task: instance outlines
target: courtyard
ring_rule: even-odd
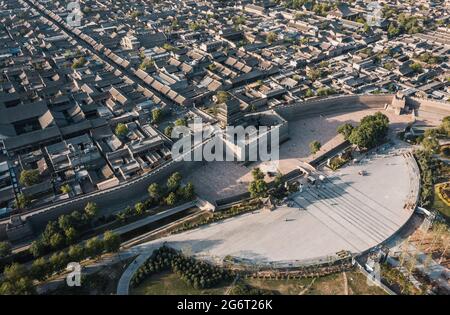
[[[246,166],[242,163],[234,162],[219,162],[221,161],[210,162],[197,169],[188,176],[187,180],[194,183],[198,195],[208,200],[213,201],[243,193],[247,191],[248,184],[252,180],[251,171],[254,167],[259,167],[263,170],[279,171],[285,174],[297,168],[300,162],[305,161],[311,158],[309,143],[315,140],[319,141],[322,145],[322,150],[327,150],[334,147],[342,141],[342,137],[335,132],[339,125],[346,123],[351,123],[355,125],[365,116],[372,114],[379,110],[368,109],[360,111],[348,113],[344,113],[313,117],[289,122],[289,131],[290,139],[280,145],[280,156],[279,161],[261,162],[255,162]],[[411,116],[399,116],[392,113],[382,111],[389,118],[392,132],[398,129],[404,128],[411,120]],[[272,179],[266,176],[266,182]]]

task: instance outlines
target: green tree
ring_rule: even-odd
[[[167,50],[168,51],[174,51],[175,49],[175,47],[167,43],[164,43],[163,45],[163,49]]]
[[[86,252],[90,257],[94,258],[98,256],[102,253],[104,249],[104,245],[103,242],[96,237],[93,237],[86,242]]]
[[[79,261],[83,259],[84,255],[84,248],[80,245],[73,245],[69,247],[68,254],[70,260],[75,261]]]
[[[64,245],[65,241],[64,237],[60,234],[58,233],[56,233],[51,236],[49,245],[54,249],[60,248],[60,247]]]
[[[152,59],[148,58],[144,58],[144,59],[139,66],[139,69],[143,70],[144,71],[145,71],[150,68],[154,65],[154,61]]]
[[[155,123],[159,123],[162,117],[162,110],[160,109],[153,109],[152,112],[152,122]]]
[[[423,72],[423,69],[421,64],[419,63],[414,63],[410,65],[410,67],[415,73],[419,73]]]
[[[131,12],[130,17],[134,19],[142,15],[142,12],[138,10],[135,10]]]
[[[250,193],[252,198],[261,197],[266,197],[268,188],[267,183],[262,179],[258,179],[251,182],[248,188],[248,190]]]
[[[48,263],[44,257],[42,257],[34,260],[31,267],[30,272],[31,276],[35,279],[42,281],[46,279],[49,272]]]
[[[166,198],[165,200],[167,205],[172,206],[177,202],[177,197],[175,193],[174,192],[170,192]]]
[[[192,22],[190,23],[189,24],[189,29],[192,31],[196,31],[200,29],[200,25],[198,23]]]
[[[447,116],[442,119],[442,122],[439,129],[441,133],[446,134],[448,136],[450,136],[450,116]]]
[[[179,188],[181,181],[182,177],[180,173],[179,172],[175,172],[168,178],[167,183],[167,187],[170,192],[174,192],[175,191]]]
[[[321,143],[319,141],[315,140],[316,141],[312,141],[309,145],[310,150],[312,154],[314,154],[318,152],[321,148]]]
[[[119,249],[121,244],[121,240],[119,235],[114,233],[111,231],[106,231],[104,234],[103,238],[104,242],[104,247],[107,252],[117,252]]]
[[[71,192],[71,188],[70,185],[66,184],[62,186],[61,189],[61,193],[65,194],[69,194]]]
[[[274,185],[278,190],[283,184],[283,174],[280,172],[279,171],[275,177],[274,181]]]
[[[46,253],[47,248],[43,241],[40,239],[32,242],[29,249],[30,253],[35,257],[39,257]]]
[[[388,37],[391,38],[396,36],[400,34],[400,29],[393,24],[395,23],[390,23],[388,29]]]
[[[68,243],[73,243],[76,239],[77,241],[78,236],[78,232],[72,227],[70,227],[64,230],[64,234]]]
[[[278,36],[277,34],[273,32],[269,32],[266,37],[266,42],[269,44],[271,44],[278,40]]]
[[[252,171],[251,173],[254,180],[263,180],[265,177],[264,173],[263,173],[259,167],[255,167]]]
[[[225,91],[218,91],[216,95],[218,105],[219,104],[226,103],[229,99],[229,93]]]
[[[28,197],[23,193],[21,193],[17,195],[17,200],[15,201],[16,207],[20,209],[24,209],[29,206],[31,201],[29,197]]]
[[[336,94],[336,91],[334,89],[330,88],[319,88],[317,91],[317,95],[320,96],[326,96]]]
[[[61,251],[60,252],[54,253],[54,254],[50,256],[49,261],[51,267],[51,271],[52,269],[54,273],[61,270],[65,268],[67,263],[68,263],[68,256],[65,252]]]
[[[307,89],[306,94],[305,92],[305,97],[310,98],[308,97],[312,97],[314,96],[314,92],[310,89]]]
[[[194,184],[193,186],[192,182],[188,182],[183,188],[182,195],[184,199],[185,200],[189,200],[193,198],[195,193]]]
[[[86,64],[87,61],[86,60],[82,55],[81,57],[75,60],[74,61],[72,65],[72,68],[75,69],[82,67]]]
[[[175,126],[187,126],[187,120],[182,118],[180,118],[175,121]]]
[[[349,138],[354,128],[350,123],[346,123],[338,127],[337,132],[343,135],[346,140]]]
[[[36,293],[31,279],[29,275],[24,266],[17,263],[12,264],[12,265],[5,267],[3,274],[3,279],[0,285],[0,295],[30,295]]]
[[[159,202],[161,198],[161,190],[158,184],[156,183],[152,183],[148,188],[148,192],[150,197],[157,202]]]
[[[370,149],[380,144],[386,137],[388,133],[389,125],[389,121],[386,115],[378,112],[373,115],[366,116],[362,119],[359,126],[354,128],[348,140],[353,144],[358,146],[359,148],[363,148]]]
[[[69,215],[61,215],[58,219],[58,225],[61,230],[66,230],[73,226],[73,218]]]
[[[421,143],[425,150],[429,151],[433,153],[439,153],[440,144],[436,137],[430,136],[428,136],[423,139]]]
[[[172,138],[173,125],[169,125],[165,127],[164,132],[164,133],[167,137]]]
[[[140,215],[144,214],[145,210],[145,205],[141,202],[139,202],[135,204],[135,207],[134,205],[136,215],[140,216]]]
[[[39,170],[35,169],[30,169],[32,170],[22,170],[20,174],[19,181],[22,186],[28,187],[36,184],[40,182],[40,175]]]
[[[311,68],[307,70],[307,76],[313,83],[324,76],[324,73],[322,69],[318,68]]]
[[[115,129],[115,133],[118,137],[123,138],[127,135],[129,131],[127,126],[125,124],[121,123],[118,123]]]
[[[96,204],[91,202],[90,202],[85,206],[84,211],[85,215],[90,219],[94,218],[98,213],[98,208]]]
[[[11,244],[9,242],[3,241],[4,242],[0,242],[0,259],[9,256],[11,254],[12,250]]]

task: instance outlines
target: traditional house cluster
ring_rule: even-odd
[[[69,0],[45,1],[30,0],[39,11],[23,1],[5,0],[0,3],[0,73],[0,146],[1,206],[12,206],[18,194],[25,194],[33,205],[109,188],[142,175],[157,168],[171,158],[170,131],[176,120],[185,119],[189,112],[200,116],[210,124],[219,123],[222,127],[241,123],[246,116],[314,98],[339,94],[402,93],[442,100],[450,100],[449,47],[449,15],[440,1],[418,1],[416,6],[397,0],[384,1],[383,15],[377,17],[375,24],[369,22],[374,13],[366,1],[358,0],[349,2],[308,1],[300,5],[295,1],[244,0],[222,1],[134,1],[88,0],[80,1],[82,14],[79,26],[67,23]],[[11,176],[18,178],[24,170],[37,170],[39,180],[29,185],[18,184],[11,188]]]

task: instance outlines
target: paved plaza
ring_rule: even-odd
[[[187,179],[193,182],[199,196],[211,201],[236,195],[247,191],[248,184],[252,180],[251,171],[254,167],[258,166],[263,170],[279,171],[285,174],[297,168],[300,161],[306,161],[310,155],[309,143],[317,139],[321,143],[324,150],[332,148],[342,141],[341,136],[337,134],[336,130],[339,125],[349,122],[355,125],[365,116],[372,114],[380,110],[368,109],[356,112],[335,114],[313,117],[289,122],[289,129],[290,139],[280,146],[280,160],[275,163],[271,162],[253,163],[248,166],[241,165],[243,163],[225,162],[210,162],[191,173]],[[412,118],[408,116],[399,116],[392,113],[383,111],[384,114],[388,116],[393,130],[404,127]],[[266,181],[273,180],[266,176]]]
[[[405,210],[404,205],[410,193],[414,177],[406,159],[398,149],[392,148],[382,154],[369,156],[356,165],[350,165],[334,173],[326,174],[327,178],[321,186],[317,188],[304,186],[303,190],[293,195],[291,206],[283,206],[271,212],[263,211],[243,215],[197,229],[157,240],[140,246],[139,252],[146,252],[146,247],[168,242],[170,246],[184,250],[188,248],[192,253],[204,258],[220,260],[229,255],[252,260],[254,263],[298,261],[333,255],[340,250],[348,250],[354,253],[358,253],[377,245],[391,236],[412,216],[412,210]],[[366,171],[366,176],[358,175],[361,170]]]

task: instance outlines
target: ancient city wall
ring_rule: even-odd
[[[371,108],[378,108],[382,109],[387,104],[391,104],[394,95],[347,95],[343,96],[339,96],[321,99],[316,99],[300,103],[297,103],[280,107],[275,110],[285,119],[289,121],[296,120],[302,118],[324,114],[328,114],[338,112],[348,112]]]
[[[422,99],[411,97],[406,97],[406,104],[410,109],[415,111],[416,116],[420,119],[435,121],[440,121],[444,116],[450,116],[450,103],[446,102],[438,101],[427,99]]]
[[[173,172],[178,171],[184,173],[196,167],[201,165],[201,162],[177,162],[171,161],[159,168],[141,177],[123,184],[104,191],[99,191],[66,201],[55,204],[38,209],[34,209],[27,212],[22,215],[22,219],[29,221],[36,232],[43,229],[49,220],[56,220],[60,215],[70,213],[75,210],[82,210],[88,202],[93,202],[97,204],[99,208],[104,208],[119,203],[123,203],[124,199],[134,199],[148,194],[147,189],[150,184],[154,182],[160,182],[166,180]],[[6,225],[9,220],[0,221],[0,239],[7,239],[6,230]]]

